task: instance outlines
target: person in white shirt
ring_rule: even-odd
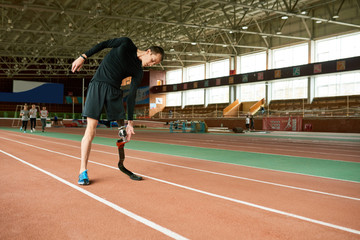
[[[21,109],[20,115],[22,118],[22,128],[21,126],[20,131],[24,130],[24,133],[26,133],[28,120],[29,120],[29,113],[27,105],[24,105],[24,107],[22,111]]]
[[[35,132],[36,123],[37,111],[36,106],[33,104],[31,109],[29,110],[30,116],[30,125],[31,123],[30,131],[33,132],[33,131]]]
[[[246,116],[245,122],[246,124],[246,128],[249,132],[250,130],[250,118],[249,114],[250,116],[249,112]]]
[[[46,131],[45,130],[46,122],[46,120],[48,116],[48,109],[47,111],[45,106],[43,106],[41,112],[40,110],[40,115],[42,126],[42,132]]]

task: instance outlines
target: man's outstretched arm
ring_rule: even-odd
[[[80,71],[86,59],[106,48],[115,48],[119,46],[126,41],[131,41],[129,38],[125,37],[120,37],[122,38],[117,38],[104,41],[99,43],[84,53],[82,54],[73,62],[72,67],[72,72],[79,71]]]

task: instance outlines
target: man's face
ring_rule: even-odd
[[[161,54],[158,54],[152,53],[150,49],[149,48],[146,52],[146,53],[142,60],[142,66],[145,67],[154,66],[152,65],[159,64],[161,61]]]

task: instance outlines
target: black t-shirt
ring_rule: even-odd
[[[91,56],[105,48],[112,48],[108,54],[103,59],[91,81],[105,82],[116,88],[120,88],[123,79],[130,76],[132,77],[129,92],[127,99],[128,120],[133,120],[133,114],[135,105],[136,93],[137,89],[141,82],[143,75],[142,63],[137,56],[137,48],[132,41],[132,40],[126,37],[121,37],[102,42],[96,45],[85,53],[87,57]]]

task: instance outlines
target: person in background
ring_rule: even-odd
[[[246,128],[249,132],[250,128],[250,121],[249,112],[246,116],[245,122],[246,124]]]
[[[46,120],[48,116],[48,111],[47,111],[45,106],[43,106],[41,112],[40,110],[40,115],[42,126],[42,132],[46,131],[45,130],[46,122]]]
[[[24,130],[24,133],[26,133],[28,121],[29,119],[29,113],[27,105],[24,105],[24,106],[23,110],[20,111],[20,115],[22,118],[22,128],[21,126],[20,131]]]
[[[30,116],[30,122],[31,126],[30,131],[32,132],[34,131],[35,133],[36,122],[37,114],[37,110],[35,104],[32,104],[32,108],[29,110]]]
[[[261,109],[261,111],[262,116],[265,112],[265,109],[262,105],[261,107],[260,111]]]
[[[252,114],[250,114],[250,129],[254,131],[255,130],[254,125],[254,119]]]

